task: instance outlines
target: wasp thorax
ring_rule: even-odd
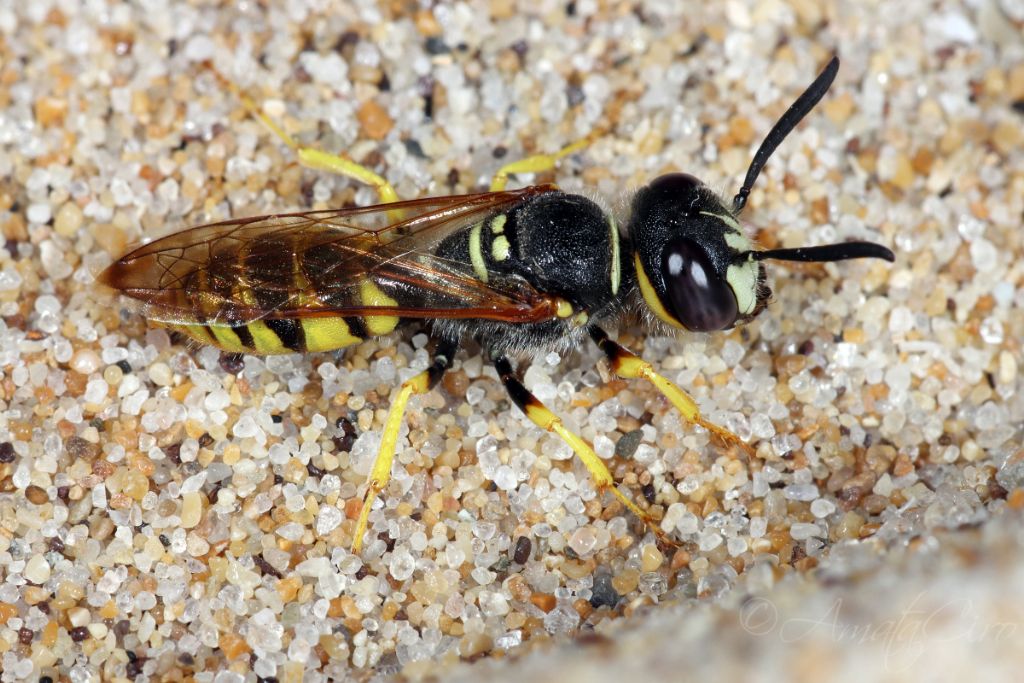
[[[541,285],[545,291],[561,295],[583,310],[598,311],[617,291],[621,275],[617,227],[597,204],[582,196],[550,192],[518,208],[516,220],[520,262],[532,281]]]

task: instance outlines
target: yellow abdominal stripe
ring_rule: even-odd
[[[247,350],[245,346],[234,330],[230,326],[220,325],[210,325],[209,329],[216,341],[215,345],[229,352],[241,353]]]
[[[321,352],[341,349],[362,341],[361,337],[353,334],[347,321],[341,316],[319,316],[311,315],[292,320],[292,325],[301,326],[301,336],[296,329],[296,340],[289,340],[290,347],[265,320],[258,320],[239,326],[213,322],[195,322],[171,324],[169,327],[203,344],[214,346],[230,353],[254,353],[266,355],[290,353],[297,351]],[[359,304],[366,307],[391,308],[397,306],[396,300],[383,292],[377,284],[368,278],[359,285]],[[367,315],[362,317],[367,333],[376,336],[388,334],[397,326],[400,317],[393,315]],[[240,298],[247,300],[243,291]]]
[[[351,334],[349,327],[345,320],[340,317],[312,317],[301,319],[301,323],[306,350],[311,352],[328,351],[339,349],[358,343],[361,339]]]
[[[360,286],[360,297],[362,305],[366,307],[397,307],[397,301],[382,291],[375,282],[370,279],[364,279]],[[364,322],[369,333],[376,336],[385,335],[394,330],[400,320],[397,316],[389,315],[369,315],[364,317]]]
[[[288,353],[293,351],[287,348],[282,342],[279,336],[262,321],[256,321],[247,325],[248,331],[252,336],[254,349],[259,353],[268,355]]]
[[[192,324],[168,324],[167,328],[183,334],[205,345],[218,346],[218,342],[212,337],[204,325]]]

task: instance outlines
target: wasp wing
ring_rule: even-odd
[[[392,315],[425,318],[482,318],[515,322],[536,322],[554,317],[555,301],[520,278],[491,278],[488,284],[475,277],[472,264],[441,258],[432,251],[448,235],[510,208],[529,197],[555,189],[542,185],[517,190],[412,200],[372,206],[251,217],[204,225],[164,237],[130,251],[99,275],[99,280],[138,301],[148,319],[171,324],[196,322],[239,325],[262,319],[349,315]],[[378,296],[369,303],[364,288],[368,282],[408,296]]]

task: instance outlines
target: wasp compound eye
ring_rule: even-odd
[[[688,238],[681,238],[668,242],[662,254],[662,269],[672,315],[689,330],[705,332],[724,329],[733,325],[738,317],[738,307],[735,295],[726,280],[716,273],[704,249]]]

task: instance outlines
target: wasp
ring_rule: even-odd
[[[510,357],[547,348],[572,348],[590,337],[605,354],[615,375],[647,380],[671,402],[689,423],[702,426],[723,441],[753,451],[734,434],[704,419],[692,398],[643,360],[610,338],[604,329],[638,309],[647,323],[696,332],[725,330],[753,319],[766,307],[771,293],[766,283],[765,260],[823,262],[860,258],[895,259],[889,248],[870,242],[848,242],[805,248],[757,250],[738,220],[758,175],[776,148],[828,91],[840,64],[835,56],[774,125],[754,155],[740,189],[729,205],[693,175],[676,173],[660,176],[636,192],[623,225],[588,197],[566,193],[549,184],[506,190],[509,175],[545,171],[589,141],[581,141],[554,154],[529,157],[500,168],[488,192],[400,201],[392,186],[376,173],[345,158],[301,146],[245,99],[246,106],[290,146],[304,165],[349,176],[377,188],[382,203],[372,206],[258,216],[203,225],[144,244],[118,259],[98,276],[101,282],[138,301],[145,316],[201,342],[232,353],[272,354],[334,351],[394,331],[403,321],[420,320],[437,343],[429,367],[402,383],[390,406],[354,533],[353,550],[359,553],[373,504],[388,482],[405,408],[411,396],[428,392],[442,378],[464,341],[476,339],[494,365],[510,398],[534,424],[562,438],[582,460],[599,491],[609,491],[646,523],[649,517],[618,488],[609,470],[590,445],[528,391],[514,371]]]

